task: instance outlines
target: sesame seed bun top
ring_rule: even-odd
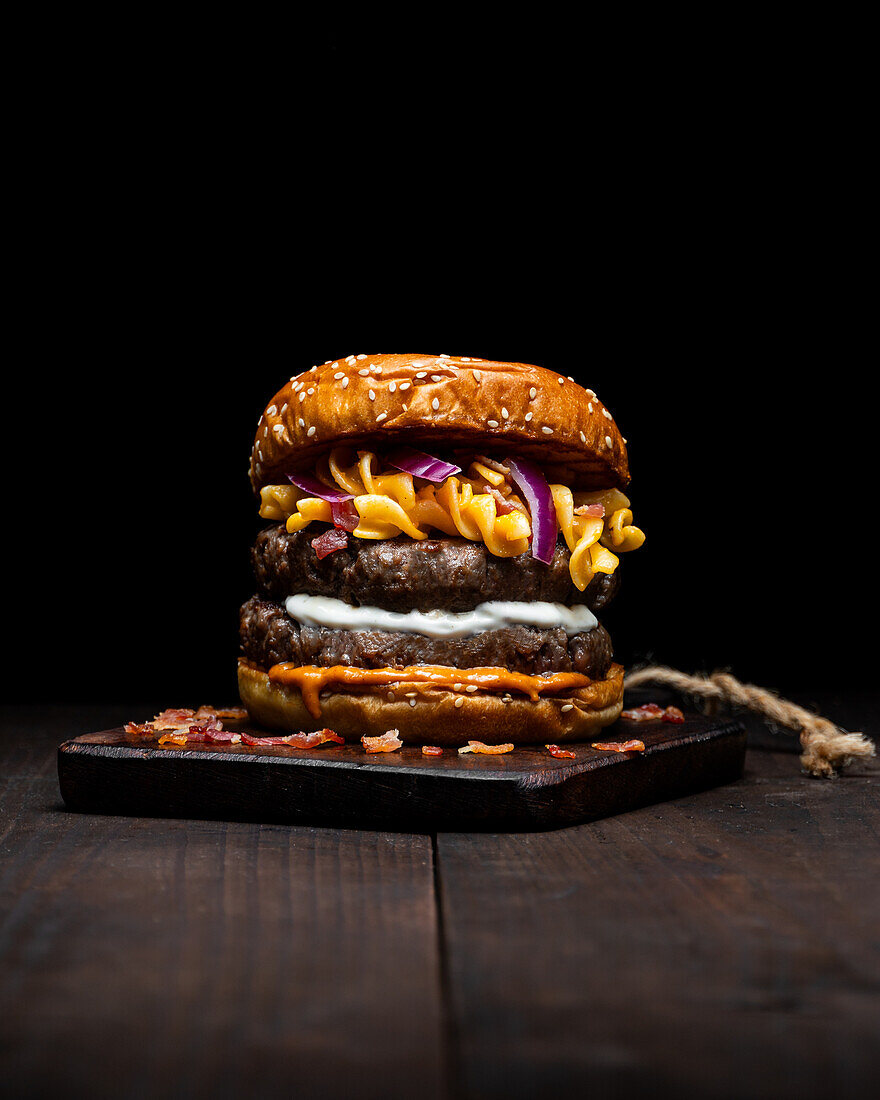
[[[466,357],[385,354],[352,356],[320,365],[293,377],[272,399],[259,421],[249,469],[253,489],[284,480],[285,473],[312,469],[316,461],[336,446],[375,450],[405,445],[450,457],[484,454],[491,456],[517,455],[539,462],[550,480],[562,481],[574,489],[623,488],[630,482],[625,442],[610,414],[592,391],[549,370],[529,364],[496,362]]]

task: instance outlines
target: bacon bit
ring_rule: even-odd
[[[484,492],[492,496],[496,502],[496,515],[501,516],[505,515],[515,510],[515,506],[504,497],[500,490],[487,484],[484,487]]]
[[[659,720],[679,724],[685,721],[683,713],[678,707],[670,706],[663,708],[653,703],[648,703],[636,708],[622,712],[621,717],[638,722]]]
[[[245,745],[252,746],[282,746],[288,744],[282,736],[259,737],[243,732],[241,735],[242,741]]]
[[[572,759],[576,758],[576,754],[574,751],[563,749],[559,746],[554,744],[547,744],[545,747],[552,757],[559,758]]]
[[[155,732],[152,722],[146,722],[141,724],[130,722],[124,726],[125,733],[142,736],[149,736]]]
[[[423,746],[421,750],[422,755],[434,757],[442,756],[444,751],[443,748],[436,746]]]
[[[579,515],[584,515],[597,518],[603,518],[605,515],[605,508],[600,502],[587,505],[582,505],[574,509],[574,514]]]
[[[213,717],[230,720],[246,720],[248,717],[248,711],[243,707],[232,707],[219,709],[209,706],[200,706],[193,716],[197,720]]]
[[[645,751],[645,743],[639,740],[630,740],[625,742],[592,743],[592,748],[599,750],[623,753],[631,751]]]
[[[319,560],[340,549],[346,548],[348,544],[348,533],[340,528],[335,527],[329,529],[319,536],[311,541],[311,545],[314,549]]]
[[[506,743],[498,745],[488,745],[479,741],[469,740],[467,745],[458,749],[458,754],[473,753],[492,755],[504,754],[513,751],[514,747],[513,743]]]
[[[155,729],[171,729],[180,728],[184,725],[189,723],[195,716],[195,712],[190,709],[165,709],[158,715],[151,721]]]
[[[361,740],[367,753],[392,752],[397,750],[402,747],[402,741],[399,737],[399,731],[396,729],[392,729],[381,735],[372,737],[364,735]]]
[[[172,732],[164,735],[158,739],[158,745],[172,744],[176,746],[185,746],[187,742],[187,733],[182,733]]]
[[[350,533],[356,529],[360,522],[360,516],[352,500],[344,500],[342,501],[331,501],[331,514],[335,527]]]
[[[190,735],[194,741],[193,734],[204,733],[205,740],[209,743],[224,744],[235,744],[241,742],[242,739],[241,734],[214,728],[203,729],[193,728]]]
[[[283,736],[283,742],[291,747],[301,749],[308,749],[315,748],[328,741],[338,744],[345,744],[344,738],[328,728],[309,733],[301,732]]]

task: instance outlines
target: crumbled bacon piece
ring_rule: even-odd
[[[245,720],[248,716],[247,710],[243,707],[232,707],[219,709],[209,706],[200,706],[194,715],[195,720],[200,720],[213,717],[230,720]]]
[[[155,732],[154,727],[152,722],[146,722],[141,724],[130,722],[124,726],[125,733],[142,736],[149,736]]]
[[[458,754],[473,753],[492,755],[503,754],[513,751],[514,747],[513,743],[506,743],[498,745],[490,745],[474,740],[469,740],[467,745],[458,749]]]
[[[176,746],[185,746],[187,742],[187,734],[183,732],[172,732],[163,735],[158,740],[158,745],[172,744]]]
[[[329,728],[325,728],[321,730],[309,733],[303,732],[289,734],[283,737],[283,743],[295,748],[306,749],[315,748],[326,742],[332,742],[338,744],[345,744],[344,739]]]
[[[605,508],[600,502],[587,505],[582,505],[574,509],[574,515],[584,515],[597,518],[603,518],[605,515]]]
[[[576,758],[576,752],[562,748],[558,745],[554,744],[547,744],[545,747],[552,757],[563,759],[572,759]]]
[[[685,720],[683,712],[678,708],[674,706],[667,706],[662,717],[662,721],[677,724],[683,723]]]
[[[360,516],[352,500],[331,501],[331,515],[335,527],[349,533],[354,532],[360,522]]]
[[[283,737],[279,736],[262,737],[256,736],[243,732],[241,736],[243,743],[250,746],[282,746],[288,744]]]
[[[155,729],[170,729],[181,728],[189,723],[195,716],[195,712],[190,709],[176,709],[173,708],[164,710],[159,714],[155,716],[152,722]]]
[[[496,515],[502,516],[516,510],[514,505],[506,499],[499,489],[486,484],[483,490],[496,500]]]
[[[423,746],[421,750],[422,755],[434,757],[443,755],[444,749],[438,746]]]
[[[311,545],[315,551],[319,560],[340,549],[347,547],[348,543],[348,532],[336,527],[332,527],[311,541]]]
[[[204,733],[206,742],[214,744],[235,744],[241,742],[242,738],[240,733],[214,728],[209,728],[198,731]]]
[[[594,749],[606,751],[612,751],[622,753],[632,751],[645,751],[645,743],[639,740],[631,740],[624,742],[592,743]]]
[[[361,740],[367,753],[392,752],[397,750],[402,747],[402,741],[399,737],[399,731],[396,729],[392,729],[379,736],[362,736]]]

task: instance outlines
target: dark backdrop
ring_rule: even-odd
[[[287,298],[265,280],[254,289],[238,272],[231,288],[215,277],[191,286],[179,271],[165,285],[134,294],[102,275],[100,308],[64,314],[47,355],[31,370],[18,416],[9,419],[11,491],[7,499],[7,624],[14,643],[7,661],[6,698],[23,701],[130,700],[159,705],[218,704],[234,698],[238,607],[252,592],[248,552],[260,522],[245,472],[260,411],[291,373],[351,353],[400,350],[535,361],[597,390],[629,440],[634,514],[648,535],[643,549],[622,558],[622,591],[606,619],[622,661],[657,660],[700,672],[720,667],[779,690],[865,681],[873,659],[866,639],[874,590],[869,568],[867,462],[875,430],[861,363],[833,352],[805,315],[718,295],[690,277],[647,294],[640,280],[614,287],[568,286],[565,297],[536,293],[534,281],[517,295],[508,276],[501,297],[487,294],[488,273],[466,273],[443,298],[386,300],[383,292],[320,278]]]

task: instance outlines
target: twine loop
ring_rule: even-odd
[[[801,763],[806,773],[817,777],[830,778],[855,761],[867,759],[875,755],[874,743],[862,733],[845,731],[827,719],[779,696],[769,689],[742,682],[726,672],[718,671],[708,676],[691,675],[666,666],[648,666],[631,671],[625,678],[625,688],[635,688],[647,683],[659,683],[715,703],[725,703],[755,711],[774,723],[799,733],[802,750]]]

